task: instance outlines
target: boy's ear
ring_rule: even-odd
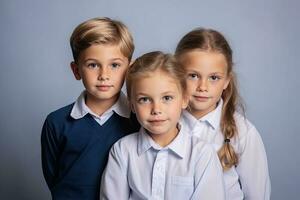
[[[76,79],[77,80],[81,80],[81,76],[79,72],[79,67],[74,61],[70,63],[70,66],[74,75]]]
[[[136,114],[135,109],[132,103],[130,103],[131,110],[134,114],[135,112]]]

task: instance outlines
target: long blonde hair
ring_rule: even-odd
[[[218,152],[218,155],[223,168],[223,170],[227,170],[234,166],[238,165],[238,156],[231,144],[232,140],[238,135],[236,122],[234,118],[234,114],[237,108],[240,108],[244,113],[244,108],[240,100],[236,84],[236,78],[233,69],[232,50],[229,45],[225,38],[222,34],[215,30],[210,29],[198,28],[188,33],[182,38],[177,46],[175,54],[177,58],[188,52],[195,50],[207,51],[220,53],[224,55],[226,59],[227,63],[227,73],[230,77],[230,81],[228,87],[223,91],[222,95],[223,103],[221,120],[220,124],[221,130],[224,136],[224,141],[223,145]]]

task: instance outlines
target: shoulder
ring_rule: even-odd
[[[241,113],[236,112],[234,115],[235,120],[237,128],[238,134],[239,139],[244,139],[242,138],[248,137],[254,134],[254,135],[258,134],[258,133],[255,127],[245,116],[240,114]]]
[[[68,105],[58,109],[54,111],[49,114],[48,113],[47,120],[52,121],[60,121],[64,119],[65,119],[70,116],[71,111],[74,105],[74,103]]]
[[[235,116],[238,132],[237,138],[238,140],[238,146],[236,146],[238,150],[240,153],[244,151],[245,151],[246,148],[253,148],[259,149],[264,147],[260,134],[256,128],[248,119],[241,115],[237,113],[236,112]]]
[[[66,123],[70,122],[72,119],[70,115],[70,113],[74,104],[74,103],[68,105],[54,111],[49,114],[48,115],[44,123],[44,129],[48,129],[49,128],[52,130],[61,130],[63,126],[64,127]]]
[[[131,153],[133,150],[137,148],[138,141],[138,137],[139,133],[138,132],[134,132],[136,133],[133,133],[123,137],[116,142],[111,149],[112,153],[117,153],[122,152],[123,155]]]

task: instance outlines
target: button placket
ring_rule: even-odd
[[[153,168],[152,183],[152,197],[157,200],[164,199],[164,193],[166,177],[166,173],[167,161],[168,152],[165,150],[162,150],[158,151],[154,164]]]

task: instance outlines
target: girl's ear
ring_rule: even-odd
[[[130,68],[135,61],[135,59],[132,59],[129,64],[129,66]]]
[[[224,91],[228,86],[229,84],[232,79],[233,76],[231,72],[227,77],[227,80],[226,78],[225,83],[223,89]]]
[[[81,80],[81,76],[79,72],[79,67],[74,61],[70,63],[70,66],[74,75],[76,79],[77,80]]]
[[[182,109],[186,109],[188,105],[189,101],[189,95],[185,94],[184,96],[183,94],[182,108]]]

